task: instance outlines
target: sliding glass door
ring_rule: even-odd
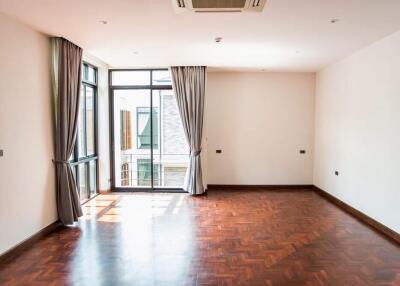
[[[152,99],[153,105],[160,107],[153,110],[154,114],[153,119],[156,117],[159,122],[157,125],[158,128],[153,128],[153,136],[159,137],[159,142],[157,148],[153,148],[153,165],[157,172],[158,177],[154,182],[155,187],[181,188],[183,184],[189,159],[189,150],[183,129],[175,96],[172,90],[152,90]],[[154,113],[159,110],[159,114]]]
[[[139,90],[123,89],[113,91],[114,103],[114,130],[115,174],[120,174],[116,179],[117,187],[133,187],[150,188],[152,185],[150,164],[151,166],[151,141],[153,141],[150,135],[151,128],[150,101],[150,90]]]
[[[113,165],[112,184],[114,190],[181,190],[184,182],[189,156],[188,149],[175,97],[172,90],[170,74],[168,70],[110,70],[111,109],[112,121],[112,135]]]

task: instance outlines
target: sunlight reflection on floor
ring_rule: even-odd
[[[131,221],[135,220],[138,213],[140,213],[140,218],[147,218],[171,215],[178,215],[183,209],[183,203],[187,195],[178,193],[170,194],[136,193],[131,195],[106,194],[102,194],[87,202],[82,207],[84,215],[82,219],[87,220],[96,220],[100,222],[117,223],[127,219]]]

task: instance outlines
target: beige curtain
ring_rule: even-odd
[[[204,189],[202,177],[201,159],[200,155],[201,151],[201,146],[203,126],[204,101],[205,95],[206,73],[206,67],[194,66],[189,66],[187,67],[171,67],[172,81],[183,126],[186,137],[190,150],[190,159],[187,171],[184,185],[184,189],[193,195],[199,195],[204,193]]]
[[[66,225],[75,223],[82,214],[77,186],[69,163],[69,159],[72,153],[75,142],[79,109],[82,57],[82,49],[70,42],[62,38],[52,38],[53,82],[53,86],[55,110],[55,157],[54,161],[56,168],[56,195],[58,216],[61,222]]]

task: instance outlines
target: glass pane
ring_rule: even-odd
[[[160,185],[160,179],[159,181],[160,173],[160,165],[158,164],[153,164],[153,182],[154,186],[156,186]]]
[[[75,150],[73,150],[69,159],[70,162],[73,162],[74,160],[74,156],[75,152],[74,154]]]
[[[143,160],[149,161],[151,157],[151,149],[147,148],[141,148],[147,143],[145,140],[146,131],[145,131],[149,116],[150,104],[150,90],[114,90],[114,126],[115,134],[114,138],[115,162],[115,169],[116,187],[150,187],[149,180],[146,174],[145,167],[137,162],[144,162]],[[148,113],[139,115],[138,111]],[[138,119],[142,121],[138,125]],[[142,173],[141,177],[137,174]],[[138,135],[142,136],[140,140]]]
[[[81,158],[86,156],[85,135],[85,92],[85,88],[82,84],[81,89],[81,94],[79,111],[78,124],[78,133],[77,131],[78,139],[78,156]]]
[[[158,127],[153,127],[153,138],[157,138],[158,142],[157,148],[154,148],[153,155],[153,160],[154,166],[158,166],[157,171],[159,174],[157,180],[154,181],[154,187],[182,188],[189,160],[189,150],[182,124],[175,96],[172,90],[153,90],[153,113],[158,112],[159,114],[152,116],[157,119],[158,123],[152,125]]]
[[[172,81],[171,74],[169,70],[164,70],[166,71],[153,71],[152,80],[152,84],[155,85],[172,85]]]
[[[78,165],[79,173],[79,182],[80,200],[83,201],[89,198],[89,190],[87,184],[87,164],[85,163],[83,163]]]
[[[128,186],[132,185],[131,178],[132,174],[130,169],[130,165],[132,165],[128,162],[126,162],[121,165],[121,177],[120,184],[122,187],[127,186]]]
[[[151,186],[151,160],[149,159],[138,159],[137,162],[138,166],[137,167],[137,174],[139,185],[147,186]],[[159,165],[153,165],[154,184],[157,185],[159,180]]]
[[[77,182],[76,179],[76,168],[78,167],[74,166],[71,166],[71,168],[75,181],[76,182]]]
[[[116,86],[117,85],[150,85],[150,71],[112,71],[112,85]]]
[[[149,159],[138,159],[137,162],[137,171],[138,185],[145,186],[151,186],[151,160]]]
[[[90,186],[90,196],[92,196],[97,193],[96,175],[96,160],[94,160],[89,162],[89,168]]]
[[[151,127],[151,116],[149,107],[137,107],[137,137],[138,141],[137,144],[139,149],[150,149],[151,145],[151,138],[150,134],[151,132],[151,128],[153,128],[153,148],[158,148],[158,108],[153,106],[152,122],[153,120],[153,127]]]
[[[88,65],[87,81],[91,82],[92,83],[96,83],[96,71],[93,67],[89,66]]]
[[[82,67],[82,80],[87,81],[88,77],[88,66],[85,64],[83,64]]]
[[[87,156],[94,155],[95,153],[95,127],[94,123],[95,119],[94,108],[94,90],[92,87],[86,86],[86,136],[87,152]]]

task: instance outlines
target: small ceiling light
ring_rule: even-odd
[[[330,23],[333,24],[337,23],[338,21],[339,23],[339,19],[331,19]]]
[[[109,23],[108,22],[104,20],[102,20],[99,22],[105,25]]]
[[[216,43],[220,43],[222,41],[222,37],[217,37],[214,39]]]

